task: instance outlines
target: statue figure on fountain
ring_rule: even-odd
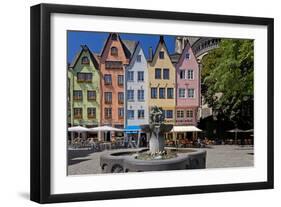
[[[142,126],[142,130],[148,133],[149,133],[149,139],[150,137],[149,144],[149,150],[150,154],[155,155],[159,154],[157,155],[165,154],[165,148],[164,150],[165,144],[165,133],[170,132],[173,127],[173,125],[164,123],[165,119],[164,113],[161,107],[154,106],[151,108],[150,115],[150,124],[148,125],[144,125]]]

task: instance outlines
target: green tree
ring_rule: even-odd
[[[253,127],[253,93],[254,87],[253,83],[254,79],[253,75],[254,69],[254,45],[253,40],[244,40],[229,39],[220,41],[219,47],[208,54],[202,59],[202,94],[206,102],[213,110],[218,117],[230,120],[234,123],[236,127],[240,127],[244,128]]]

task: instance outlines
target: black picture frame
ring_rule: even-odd
[[[31,146],[30,159],[31,163],[30,188],[30,199],[35,202],[46,203],[80,201],[111,199],[157,196],[203,193],[233,191],[264,189],[272,189],[274,186],[274,152],[273,141],[274,123],[273,99],[274,91],[273,74],[274,50],[273,46],[274,40],[274,20],[270,18],[220,15],[191,13],[127,9],[79,6],[47,4],[40,4],[31,7],[31,34],[30,38],[31,46],[31,116]],[[50,81],[51,77],[50,64],[50,46],[50,34],[51,28],[50,15],[54,13],[61,13],[121,17],[146,18],[168,20],[175,20],[214,23],[226,23],[254,25],[260,25],[267,26],[267,56],[268,60],[267,65],[268,81],[267,90],[268,94],[267,101],[267,108],[268,116],[267,125],[268,129],[267,134],[267,181],[263,182],[255,182],[232,184],[206,185],[202,186],[160,188],[98,192],[91,192],[68,194],[51,194],[51,172],[50,174],[51,166],[50,155],[51,143],[50,139],[51,121],[51,88]]]

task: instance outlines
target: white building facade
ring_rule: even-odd
[[[130,62],[126,68],[125,77],[125,111],[126,109],[125,118],[125,127],[133,129],[133,128],[137,129],[140,125],[149,124],[148,99],[148,81],[147,62],[146,58],[142,49],[139,42],[136,47],[133,55]]]

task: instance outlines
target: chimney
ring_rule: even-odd
[[[152,60],[153,56],[153,51],[152,47],[149,47],[149,55],[148,59],[151,60]]]

